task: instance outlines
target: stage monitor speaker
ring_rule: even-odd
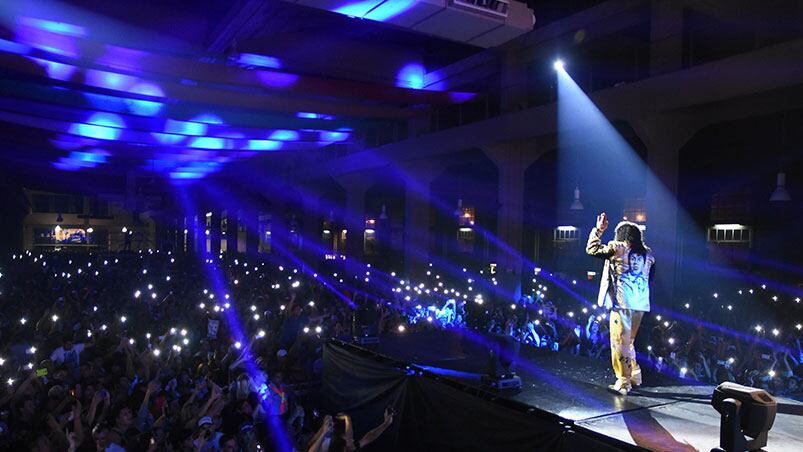
[[[711,404],[721,415],[720,436],[720,447],[712,451],[730,451],[758,450],[766,446],[768,434],[775,420],[777,405],[776,399],[764,390],[745,386],[730,382],[724,382],[714,389]]]

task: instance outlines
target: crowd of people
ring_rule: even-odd
[[[733,288],[729,294],[712,292],[709,296],[679,299],[674,310],[657,303],[653,312],[645,316],[636,345],[639,362],[666,375],[691,383],[717,384],[728,380],[764,389],[773,394],[803,399],[803,308],[795,295],[787,295],[784,302],[763,284],[753,288]],[[479,282],[466,277],[461,286],[448,294],[446,302],[424,303],[433,298],[426,291],[430,286],[434,291],[440,282],[431,277],[424,283],[399,285],[394,291],[408,303],[400,305],[408,323],[425,328],[439,327],[478,328],[490,333],[511,335],[523,344],[547,351],[569,353],[610,361],[610,342],[608,312],[594,303],[596,285],[536,271],[531,294],[514,303],[486,304],[482,296],[471,290]],[[492,285],[496,279],[487,279]]]
[[[321,437],[318,425],[325,425],[318,392],[322,366],[322,345],[327,337],[349,337],[353,309],[340,291],[337,297],[322,281],[297,268],[221,257],[207,258],[150,251],[137,253],[93,254],[52,253],[15,255],[0,268],[0,374],[3,378],[0,408],[0,450],[129,450],[209,451],[304,450]],[[366,441],[349,439],[347,430],[324,432],[326,450],[349,450]]]
[[[390,409],[374,430],[357,441],[345,413],[323,413],[318,389],[322,373],[322,346],[329,337],[349,338],[361,334],[355,313],[365,309],[374,313],[371,334],[401,334],[423,329],[473,329],[514,336],[524,344],[551,352],[572,353],[608,361],[609,342],[606,312],[576,295],[580,291],[576,281],[535,273],[530,294],[515,302],[493,299],[496,277],[487,271],[430,269],[416,282],[362,265],[357,269],[312,269],[256,258],[175,254],[152,251],[109,253],[17,253],[0,268],[0,374],[3,380],[0,402],[0,447],[16,450],[166,450],[170,451],[351,450],[367,445],[392,423],[394,414]],[[803,374],[800,325],[789,315],[784,325],[743,325],[737,313],[751,303],[746,292],[742,303],[718,295],[712,303],[694,302],[708,311],[693,309],[688,301],[680,314],[651,312],[642,325],[639,362],[681,379],[709,383],[730,380],[768,389],[771,393],[801,396],[800,381]],[[578,290],[560,290],[565,283]]]

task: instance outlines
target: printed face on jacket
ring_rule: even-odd
[[[644,256],[634,253],[629,253],[629,273],[637,275],[643,272],[645,260]]]

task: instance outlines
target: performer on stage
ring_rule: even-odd
[[[651,251],[644,243],[641,231],[635,223],[624,221],[619,223],[615,229],[615,240],[602,245],[601,237],[608,226],[607,215],[603,212],[597,216],[596,225],[590,233],[586,249],[588,254],[605,260],[600,285],[598,304],[611,310],[609,317],[612,366],[617,379],[616,383],[608,388],[625,396],[635,386],[642,384],[641,370],[636,361],[634,341],[644,313],[650,311],[650,294],[649,283],[654,275],[655,261]]]

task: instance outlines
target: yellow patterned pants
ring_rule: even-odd
[[[615,309],[610,312],[610,335],[612,366],[617,378],[616,387],[630,390],[632,385],[641,385],[641,370],[636,361],[636,355],[634,345],[635,338],[643,316],[644,312],[627,309]]]

